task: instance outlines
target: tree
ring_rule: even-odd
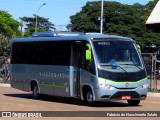
[[[11,15],[4,11],[0,11],[0,56],[8,56],[9,54],[10,43],[10,39],[15,36],[20,36],[21,34],[20,30],[19,29],[19,28],[21,25],[18,21],[14,20]]]
[[[19,18],[23,21],[21,22],[24,22],[26,26],[24,36],[29,37],[27,36],[31,36],[33,32],[35,32],[36,19],[36,15],[33,15],[33,17],[25,17]],[[37,16],[37,31],[40,32],[49,31],[53,29],[55,29],[54,26],[55,25],[51,23],[48,18],[44,18],[44,17]]]
[[[125,5],[118,2],[113,2],[105,1],[104,4],[104,20],[103,33],[125,36],[129,37],[135,40],[141,47],[144,51],[148,51],[154,45],[160,48],[160,44],[159,40],[160,36],[159,31],[155,30],[147,30],[145,24],[147,19],[151,11],[154,7],[158,0],[155,0],[145,5],[142,5],[138,3],[136,3],[132,5]],[[85,6],[83,6],[81,11],[70,17],[71,21],[71,31],[92,32],[99,32],[100,30],[100,22],[98,18],[101,14],[101,1],[97,1],[99,2],[87,2]],[[146,46],[150,46],[147,49]]]
[[[71,31],[72,29],[72,24],[68,24],[67,27],[66,25],[67,31]]]
[[[150,1],[145,5],[146,9],[147,9],[152,11],[155,6],[159,0],[154,0]]]
[[[72,26],[71,30],[73,31],[84,32],[99,32],[99,23],[100,23],[98,19],[98,18],[100,15],[100,7],[98,6],[100,6],[99,1],[97,5],[97,2],[88,2],[87,1],[86,6],[85,5],[82,9],[82,11],[81,11],[75,15],[74,15],[70,17]]]
[[[77,17],[73,17],[73,22],[74,26],[72,27],[73,31],[75,29],[77,31],[81,32],[94,31],[96,27],[96,24],[95,26],[94,22],[91,21],[89,17],[85,14],[80,14],[79,16],[79,13]]]

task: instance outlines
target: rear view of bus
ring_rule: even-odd
[[[97,96],[98,97],[94,99],[102,100],[104,99],[113,100],[127,100],[129,105],[134,106],[139,104],[141,100],[146,99],[148,90],[148,84],[146,71],[139,51],[134,41],[128,38],[119,37],[111,37],[109,38],[93,38],[92,42],[94,48],[95,58],[97,61],[97,71],[98,75],[99,89],[95,92],[95,96]]]

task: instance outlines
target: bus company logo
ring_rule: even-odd
[[[127,89],[129,85],[129,84],[127,82],[125,85]]]
[[[2,117],[12,117],[11,112],[2,112]]]
[[[39,74],[41,77],[45,77],[56,78],[69,78],[69,74],[62,73],[58,73],[46,72],[39,72]]]

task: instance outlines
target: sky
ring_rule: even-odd
[[[70,16],[74,15],[78,12],[80,12],[82,7],[85,6],[86,2],[89,1],[102,1],[100,0],[0,0],[0,10],[6,11],[10,14],[11,14],[14,19],[20,21],[19,18],[20,17],[25,17],[23,16],[29,17],[33,17],[33,14],[37,14],[40,16],[47,18],[49,18],[49,22],[50,21],[54,24],[56,28],[60,30],[64,30],[66,25],[70,23]],[[135,3],[139,3],[144,5],[147,4],[147,3],[152,0],[105,0],[108,1],[114,1],[119,2],[123,4],[129,4],[131,5]],[[46,3],[46,5],[43,5],[40,9],[40,6],[44,3]],[[39,12],[38,10],[39,8]]]

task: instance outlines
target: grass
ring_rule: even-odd
[[[0,83],[6,84],[10,84],[10,81],[6,81],[0,80]]]
[[[160,93],[160,90],[158,89],[151,89],[153,90],[149,89],[149,92]]]

